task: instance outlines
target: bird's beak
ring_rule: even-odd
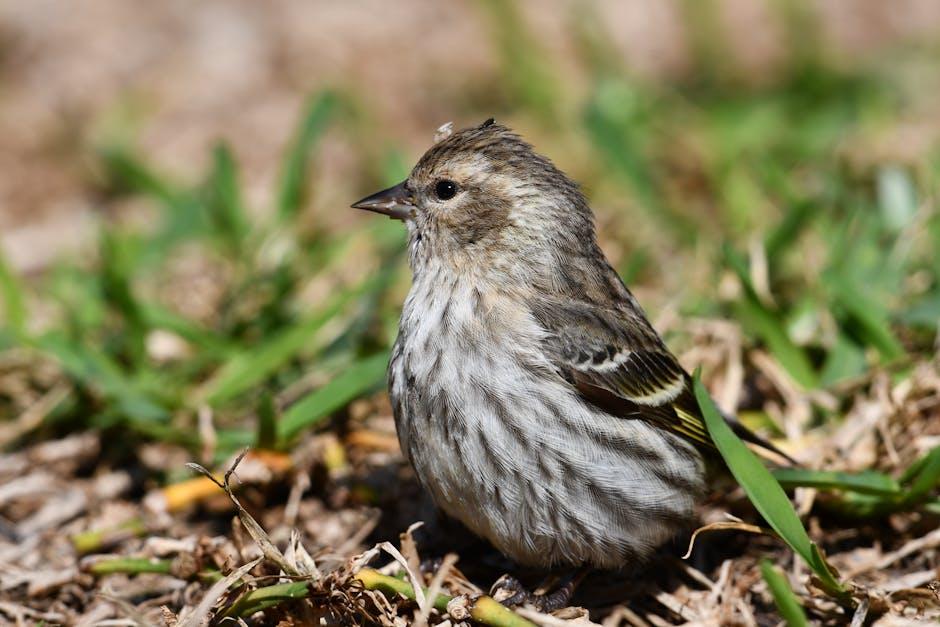
[[[386,215],[393,219],[404,220],[411,217],[415,208],[414,201],[410,191],[406,188],[406,180],[399,184],[366,197],[352,204],[352,208],[362,209]]]

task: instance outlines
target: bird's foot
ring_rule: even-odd
[[[500,577],[492,586],[490,590],[490,596],[498,602],[508,607],[512,607],[525,604],[534,594],[529,590],[516,578],[510,575],[506,574]]]
[[[434,557],[432,558],[425,558],[420,562],[419,569],[422,574],[433,574],[439,570],[443,562],[443,557]]]
[[[525,587],[519,580],[507,574],[499,578],[491,587],[490,596],[507,607],[514,607],[528,604],[534,607],[538,612],[549,613],[565,607],[569,604],[575,589],[581,578],[580,576],[568,577],[564,579],[562,584],[549,593],[546,585],[542,585],[534,592]]]

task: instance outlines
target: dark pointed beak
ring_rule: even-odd
[[[411,217],[415,207],[412,195],[406,186],[406,180],[399,184],[366,197],[352,204],[352,208],[362,209],[386,215],[393,219],[404,220]]]

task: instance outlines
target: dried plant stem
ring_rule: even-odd
[[[513,612],[488,596],[481,596],[468,603],[469,618],[481,624],[496,627],[536,627],[533,623]],[[367,589],[380,591],[388,595],[400,594],[412,600],[416,599],[415,591],[412,585],[400,579],[384,575],[371,568],[363,568],[354,576]],[[442,612],[447,612],[448,605],[455,597],[442,594],[438,594],[433,601],[433,607]]]

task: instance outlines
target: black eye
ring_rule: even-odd
[[[457,185],[453,181],[447,180],[439,180],[435,186],[435,193],[438,199],[443,200],[449,200],[455,196],[457,192]]]

